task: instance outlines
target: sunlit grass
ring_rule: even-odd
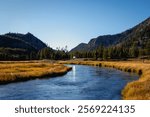
[[[66,67],[66,66],[54,63],[50,63],[49,61],[24,61],[20,62],[16,61],[17,62],[0,62],[0,84],[8,83],[12,82],[23,81],[31,79],[47,77],[51,77],[65,74],[66,73],[71,69],[70,67]]]
[[[58,63],[67,64],[76,64],[91,65],[103,67],[111,67],[124,71],[128,72],[132,72],[136,73],[140,75],[140,78],[138,80],[128,83],[122,91],[122,98],[125,99],[150,99],[150,61],[144,62],[144,63],[141,61],[79,61],[73,60],[75,61],[61,61]]]

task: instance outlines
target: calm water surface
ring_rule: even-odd
[[[94,100],[105,99],[110,99],[112,100],[117,99],[121,99],[121,91],[127,83],[132,81],[138,79],[138,75],[128,73],[113,69],[109,68],[103,68],[90,66],[76,65],[68,65],[73,67],[73,70],[67,73],[66,75],[58,77],[40,80],[40,79],[35,80],[31,80],[26,82],[13,83],[5,85],[0,85],[0,99],[5,99],[16,100],[20,99],[21,100],[27,99],[31,100],[42,99],[86,99]]]

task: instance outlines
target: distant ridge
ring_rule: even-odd
[[[0,47],[4,47],[17,48],[32,49],[39,50],[45,47],[47,47],[46,44],[32,34],[30,33],[25,34],[15,33],[7,33],[3,35],[0,35]],[[12,43],[9,43],[10,42]]]
[[[103,47],[113,46],[117,46],[122,45],[126,47],[129,47],[135,43],[136,43],[137,46],[142,48],[142,46],[143,48],[150,39],[150,17],[146,19],[146,20],[132,28],[125,31],[121,33],[112,35],[107,35],[99,36],[96,38],[91,39],[86,45],[86,43],[82,43],[77,46],[70,51],[70,52],[81,51],[79,52],[84,51],[82,52],[86,51],[90,51],[94,50],[100,46],[101,45],[105,46]]]
[[[36,57],[36,53],[42,49],[46,47],[47,47],[47,45],[39,39],[32,34],[30,33],[25,34],[15,33],[7,33],[3,35],[0,35],[0,60],[22,60],[29,59],[29,57],[35,58]]]

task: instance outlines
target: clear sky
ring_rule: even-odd
[[[87,43],[90,39],[96,37],[100,35],[113,34],[121,32],[136,25],[150,16],[150,0],[0,0],[0,35],[8,32],[12,32],[25,33],[30,32],[46,43],[50,45],[52,48],[68,46],[68,50],[74,47],[80,43],[83,42]]]

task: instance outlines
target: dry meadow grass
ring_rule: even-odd
[[[47,77],[51,77],[56,76],[63,75],[68,72],[72,68],[66,66],[54,63],[51,63],[47,61],[24,61],[18,62],[20,61],[12,62],[6,61],[8,62],[0,62],[0,84],[4,84],[12,82],[24,81],[32,79]]]
[[[128,72],[132,72],[136,73],[140,75],[140,78],[138,80],[128,83],[122,91],[122,98],[125,99],[132,100],[130,99],[141,100],[143,99],[150,100],[150,61],[145,61],[144,63],[141,61],[78,61],[74,60],[72,61],[61,61],[58,63],[65,64],[74,64],[91,65],[103,67],[111,67],[124,71]]]

